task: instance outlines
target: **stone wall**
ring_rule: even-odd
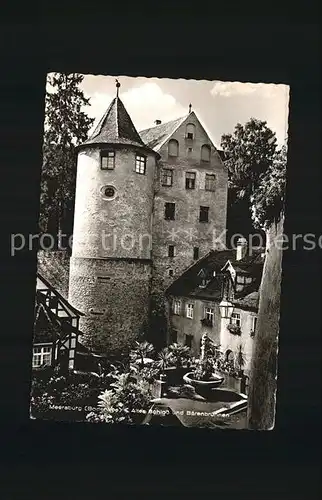
[[[80,323],[80,328],[83,333],[81,340],[84,345],[102,354],[117,354],[127,351],[133,343],[142,333],[147,331],[149,307],[151,275],[151,263],[147,261],[130,260],[122,259],[116,260],[72,258],[71,263],[69,301],[75,307],[85,314]]]

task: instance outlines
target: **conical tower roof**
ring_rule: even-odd
[[[117,95],[113,100],[94,130],[90,137],[81,146],[88,146],[98,144],[111,144],[130,145],[151,150],[143,141],[137,131],[133,123],[120,98]]]

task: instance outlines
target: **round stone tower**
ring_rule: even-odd
[[[156,162],[158,155],[143,143],[118,95],[117,87],[117,96],[112,102],[89,139],[79,147],[78,154],[75,209],[72,254],[70,265],[69,302],[85,314],[80,323],[80,329],[83,334],[81,340],[86,346],[100,354],[117,354],[130,348],[134,340],[147,329],[152,266],[151,262],[153,191]]]

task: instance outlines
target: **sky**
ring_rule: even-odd
[[[95,122],[99,120],[116,94],[115,78],[118,78],[120,85],[119,94],[138,131],[154,126],[155,120],[168,121],[188,114],[190,104],[209,134],[216,147],[220,146],[221,136],[228,133],[233,133],[236,123],[244,125],[250,118],[254,118],[266,121],[268,126],[276,133],[278,144],[282,145],[287,137],[288,117],[289,87],[281,84],[248,83],[215,81],[134,77],[120,76],[116,77],[92,75],[85,75],[81,86],[86,97],[90,98],[90,105],[85,108],[88,115],[95,118]]]

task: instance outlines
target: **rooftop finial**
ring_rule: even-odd
[[[192,104],[190,102],[189,107],[189,115],[191,112]]]
[[[119,89],[121,85],[120,84],[118,80],[116,78],[116,90],[117,88],[116,93],[116,97],[118,97],[119,93]]]

